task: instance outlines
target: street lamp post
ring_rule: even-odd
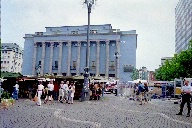
[[[84,3],[85,4],[87,5],[88,13],[88,19],[87,34],[87,38],[86,53],[86,67],[84,69],[85,73],[84,74],[84,83],[82,91],[81,100],[82,101],[88,101],[90,99],[89,90],[89,54],[90,56],[89,49],[89,45],[90,47],[89,41],[90,25],[90,16],[92,5],[94,5],[96,0],[85,0]]]
[[[116,70],[115,75],[117,87],[117,97],[119,94],[119,81],[118,83],[119,79],[118,77],[119,77],[118,71],[119,69],[119,64],[118,60],[121,55],[120,56],[119,52],[115,52],[114,56],[115,56],[116,61],[116,65],[115,72]]]

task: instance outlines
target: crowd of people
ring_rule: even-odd
[[[147,101],[151,101],[151,92],[150,92],[148,87],[147,84],[147,83],[142,84],[140,80],[138,84],[137,82],[134,86],[133,91],[133,100],[140,101],[140,105],[141,105],[147,103],[149,102]],[[143,102],[144,99],[144,103]]]
[[[53,89],[57,88],[57,84],[53,84],[53,83],[52,79],[48,84],[44,86],[42,81],[39,81],[39,83],[37,87],[37,90],[31,90],[33,95],[35,94],[35,96],[29,96],[32,98],[34,97],[36,102],[38,106],[41,106],[41,99],[44,99],[44,102],[45,104],[50,101],[52,104],[53,100],[57,100],[62,103],[67,102],[65,103],[72,104],[73,104],[73,100],[75,91],[75,84],[73,83],[69,83],[69,81],[61,81],[61,83],[60,83],[58,91]],[[59,97],[56,97],[57,96]]]

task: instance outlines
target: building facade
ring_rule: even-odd
[[[173,57],[162,57],[161,60],[161,66],[165,64],[166,60],[171,61]]]
[[[192,0],[179,0],[179,2],[176,7],[175,10],[175,53],[177,54],[184,50],[187,50],[189,45],[189,41],[192,40]]]
[[[155,74],[155,72],[153,71],[149,71],[148,74],[148,82],[155,81],[156,81]]]
[[[51,27],[46,27],[46,32],[35,32],[35,34],[26,34],[24,38],[25,39],[24,46],[24,57],[22,75],[38,75],[42,76],[46,74],[50,74],[66,76],[83,75],[86,64],[86,48],[88,44],[88,60],[89,70],[90,76],[103,76],[107,78],[112,77],[122,80],[131,80],[130,76],[133,70],[136,66],[136,57],[137,39],[137,35],[135,30],[129,31],[121,31],[118,29],[112,29],[111,24],[107,24],[103,25],[90,25],[90,43],[87,44],[87,25],[83,26],[73,26]],[[118,56],[114,56],[118,54]]]
[[[148,80],[148,73],[149,75],[147,68],[145,67],[143,67],[139,69],[139,79],[142,80]]]
[[[15,43],[2,43],[1,46],[1,71],[13,72],[17,73],[21,73],[22,71],[23,54],[23,51],[20,46]]]

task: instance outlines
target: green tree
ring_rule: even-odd
[[[158,69],[157,69],[155,73],[157,81],[158,80],[167,80],[169,81],[174,79],[175,78],[186,77],[191,78],[192,76],[192,39],[189,44],[188,49],[186,51],[182,51],[179,55],[175,54],[171,61],[166,61],[164,65],[163,65]]]
[[[138,69],[135,68],[133,71],[131,76],[129,76],[133,79],[131,80],[135,80],[139,78],[139,73]]]

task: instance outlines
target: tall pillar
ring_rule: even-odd
[[[119,79],[119,57],[117,57],[117,64],[116,71],[117,69],[116,74],[116,78]],[[119,54],[120,56],[120,41],[118,40],[116,40],[116,50]]]
[[[49,74],[52,74],[52,70],[53,58],[53,52],[54,42],[50,42],[50,55],[49,68]]]
[[[111,41],[107,40],[106,43],[106,70],[105,77],[109,78],[108,77],[109,71],[109,42]]]
[[[79,75],[80,73],[79,74],[80,70],[80,54],[81,42],[79,40],[77,43],[77,64],[76,71],[76,75]]]
[[[44,72],[44,65],[45,51],[45,42],[42,42],[42,51],[41,64],[41,68],[40,75],[43,76]]]
[[[63,42],[59,42],[59,51],[58,64],[58,75],[61,75],[61,68],[62,56],[62,52]]]
[[[99,70],[100,66],[99,68],[100,60],[100,41],[96,41],[97,46],[96,53],[96,76],[99,76],[100,72],[99,74]]]
[[[87,44],[88,50],[87,62],[87,66],[89,69],[90,61],[89,63],[90,57],[90,42],[91,44],[90,40]]]
[[[36,75],[36,61],[37,47],[37,42],[34,43],[34,48],[33,59],[32,72],[33,75]]]
[[[67,76],[70,76],[70,69],[71,55],[71,41],[69,41],[68,44],[68,54],[67,67]]]

